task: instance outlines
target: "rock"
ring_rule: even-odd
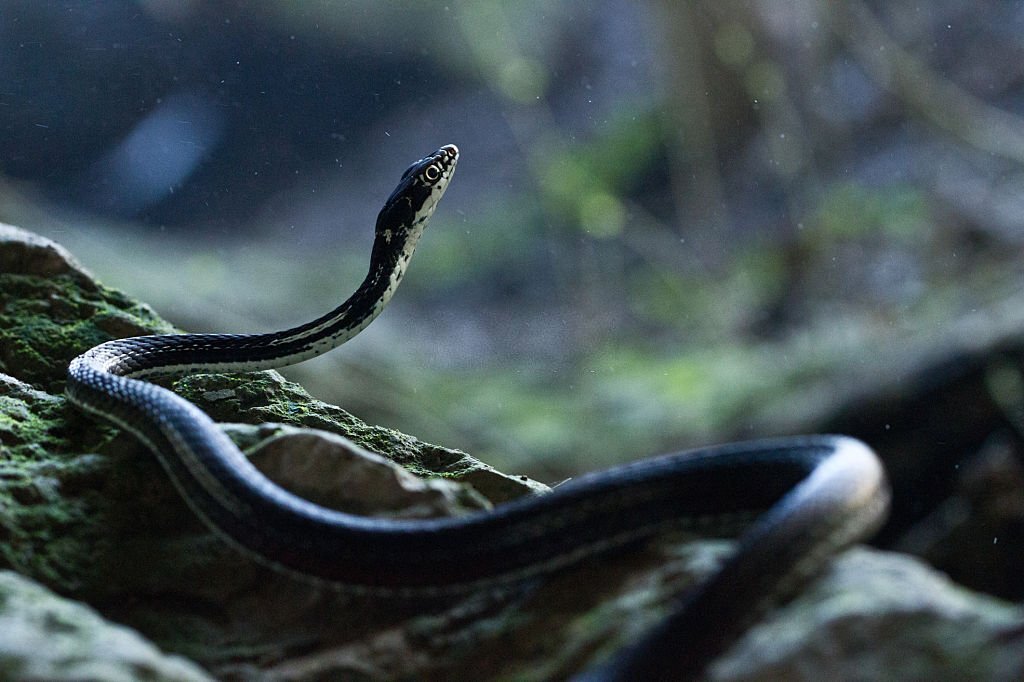
[[[490,507],[489,501],[475,491],[445,479],[426,479],[418,477],[391,461],[357,446],[348,439],[326,432],[282,426],[275,435],[262,442],[250,455],[250,459],[266,475],[289,491],[318,504],[364,515],[393,515],[408,518],[421,518],[456,515]]]
[[[493,503],[504,502],[526,494],[544,493],[550,488],[523,476],[509,476],[462,452],[425,443],[394,430],[366,424],[341,408],[315,399],[298,385],[273,371],[235,375],[199,375],[182,378],[174,383],[175,390],[199,406],[215,420],[226,423],[240,420],[259,425],[282,423],[340,434],[365,450],[387,455],[388,459],[421,476],[436,476],[468,484]],[[253,447],[257,441],[274,434],[272,427],[266,427],[253,438],[238,432],[232,433],[243,449]]]
[[[0,273],[29,275],[41,277],[60,275],[71,275],[83,282],[91,280],[91,276],[74,258],[66,249],[51,240],[14,226],[0,223]]]
[[[896,343],[873,361],[856,363],[860,386],[808,424],[810,429],[851,435],[871,444],[886,465],[894,495],[890,519],[875,540],[880,547],[915,552],[966,586],[1012,601],[1024,599],[1024,494],[1024,446],[1019,436],[1024,412],[1024,295],[1018,293],[921,335],[926,338]]]
[[[277,679],[556,679],[568,677],[612,654],[659,620],[677,595],[716,567],[732,546],[727,543],[668,537],[613,555],[593,558],[553,576],[497,592],[403,600],[353,596],[281,574],[235,551],[198,523],[151,455],[133,438],[77,412],[62,396],[65,367],[74,355],[113,336],[174,331],[144,305],[97,283],[57,244],[9,226],[1,226],[0,239],[0,565],[12,581],[32,580],[95,609],[61,600],[127,640],[117,645],[139,660],[151,660],[156,680],[171,664],[183,666],[180,679],[202,679],[203,671],[179,659],[169,659],[115,622],[133,628],[165,650],[185,655],[218,677]],[[820,679],[823,671],[846,677],[885,677],[890,670],[915,678],[953,679],[960,669],[987,680],[1018,679],[1024,671],[1024,621],[1013,607],[963,590],[901,555],[851,551],[840,557],[812,588],[747,634],[709,673],[713,679]],[[523,495],[543,494],[544,485],[498,472],[464,453],[423,443],[407,435],[363,423],[340,408],[317,401],[273,371],[242,375],[202,375],[177,380],[170,387],[208,412],[267,473],[298,493],[358,513],[428,516],[467,513]],[[27,651],[23,664],[43,677],[62,677],[46,647],[20,647],[23,625],[5,628],[0,620],[0,651]],[[9,599],[0,614],[30,624],[36,607],[33,599]],[[84,638],[80,661],[102,663],[110,657],[103,640]]]
[[[141,680],[185,682],[213,680],[201,668],[179,656],[168,656],[131,629],[109,623],[89,607],[60,597],[44,587],[16,573],[0,570],[0,675],[9,680],[101,680],[105,682],[129,682]]]
[[[711,672],[709,678],[717,682],[830,679],[835,680],[912,680],[917,679],[1010,681],[1024,679],[1024,635],[1020,610],[1015,606],[966,591],[926,565],[900,555],[864,550],[851,550],[798,600],[773,614],[751,632]]]

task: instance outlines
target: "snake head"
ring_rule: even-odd
[[[438,202],[447,188],[454,173],[459,157],[459,150],[454,144],[448,144],[429,155],[413,163],[403,174],[397,186],[387,200],[378,217],[376,227],[377,237],[388,241],[413,234],[417,237],[434,211]]]

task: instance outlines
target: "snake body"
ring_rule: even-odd
[[[368,274],[355,292],[340,306],[316,320],[285,331],[263,334],[196,334],[145,336],[104,342],[74,359],[68,369],[66,394],[74,404],[133,433],[153,451],[188,504],[216,533],[264,562],[287,571],[356,590],[393,594],[459,591],[508,583],[553,571],[587,557],[677,527],[706,534],[735,533],[747,523],[736,552],[714,576],[680,598],[673,613],[648,636],[584,676],[588,679],[641,679],[653,674],[696,675],[772,605],[793,595],[835,551],[870,534],[883,519],[889,502],[884,473],[875,455],[859,441],[839,436],[813,436],[715,446],[643,460],[573,479],[546,495],[521,499],[466,517],[414,520],[368,518],[318,506],[284,490],[261,474],[203,411],[171,392],[144,380],[157,375],[268,369],[293,364],[320,354],[354,337],[382,311],[400,282],[422,232],[451,179],[460,155],[455,145],[447,145],[410,166],[378,215]]]

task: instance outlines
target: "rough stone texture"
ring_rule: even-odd
[[[425,479],[417,477],[392,461],[356,446],[346,438],[330,433],[280,426],[277,434],[262,442],[257,450],[251,452],[250,459],[263,473],[288,490],[318,504],[360,514],[392,515],[417,518],[457,515],[473,509],[487,509],[490,505],[487,499],[472,489],[442,478]]]
[[[66,249],[51,240],[11,225],[0,223],[0,273],[30,275],[40,277],[49,277],[57,275],[71,275],[83,282],[91,279],[89,274]]]
[[[674,596],[714,569],[731,545],[666,538],[615,556],[593,559],[555,576],[502,592],[423,600],[354,597],[279,574],[234,551],[197,522],[149,453],[131,438],[76,412],[62,398],[64,369],[72,356],[112,336],[173,331],[147,307],[98,284],[56,244],[9,226],[0,226],[0,565],[92,607],[108,621],[130,626],[165,650],[186,655],[218,677],[273,680],[478,679],[537,680],[565,678],[619,649],[663,616]],[[1024,677],[1024,620],[1016,608],[963,590],[901,555],[852,551],[841,557],[814,587],[749,633],[709,673],[716,680],[882,678],[1017,680]],[[364,424],[341,409],[318,401],[274,372],[247,375],[207,375],[178,380],[171,387],[210,413],[262,468],[299,493],[361,512],[418,515],[459,513],[545,490],[540,484],[501,474],[463,453],[422,443],[404,434]],[[203,674],[179,659],[162,658],[156,648],[97,617],[78,631],[121,633],[117,637],[85,634],[75,640],[75,669],[50,667],[57,659],[43,647],[22,647],[42,612],[34,598],[3,598],[5,581],[24,581],[8,572],[0,577],[0,652],[22,651],[13,661],[41,679],[94,677],[114,680],[121,671],[155,679],[181,665],[180,680]],[[47,595],[78,614],[90,610]],[[445,480],[425,483],[411,474],[428,474]],[[355,487],[368,486],[372,494],[350,494]]]
[[[211,680],[210,676],[198,666],[178,656],[167,656],[130,629],[109,623],[90,607],[63,598],[42,586],[13,572],[0,570],[0,678],[7,680],[102,680],[106,682],[132,682],[138,680],[187,682]]]
[[[383,454],[413,473],[424,476],[436,476],[467,483],[493,503],[504,502],[525,494],[546,492],[549,487],[522,476],[509,476],[462,452],[428,444],[394,430],[366,424],[342,409],[315,399],[298,385],[285,379],[275,371],[245,374],[198,375],[179,379],[173,384],[176,391],[196,404],[218,422],[242,421],[256,425],[280,423],[335,433],[343,436],[365,450]],[[256,432],[252,438],[237,430],[234,435],[243,449],[253,447],[273,432],[272,426]]]
[[[1021,630],[1021,613],[1018,607],[959,588],[945,577],[915,561],[876,551],[852,550],[798,600],[774,614],[760,626],[751,631],[729,657],[715,666],[710,677],[717,682],[810,679],[847,680],[1024,680],[1024,634]]]

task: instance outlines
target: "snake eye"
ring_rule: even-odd
[[[436,165],[432,164],[424,168],[424,177],[430,182],[434,182],[439,179],[441,173],[439,169]]]

